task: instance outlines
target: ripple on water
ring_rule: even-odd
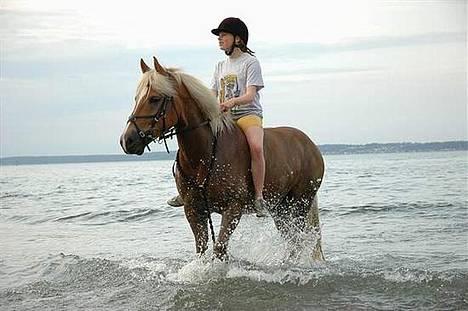
[[[41,265],[41,269],[35,268],[36,278],[22,285],[11,287],[0,291],[0,300],[4,306],[20,306],[26,303],[31,306],[39,306],[46,298],[52,306],[66,299],[73,307],[82,306],[90,308],[105,305],[110,309],[124,309],[129,307],[174,308],[188,309],[189,307],[202,308],[204,303],[214,308],[227,309],[237,307],[242,309],[252,305],[273,308],[280,306],[287,307],[312,305],[316,307],[325,306],[333,296],[332,303],[337,307],[359,306],[353,298],[358,292],[368,308],[390,305],[397,307],[419,306],[423,305],[432,308],[440,307],[442,300],[449,308],[466,306],[464,301],[466,293],[463,289],[468,287],[468,275],[461,271],[439,273],[423,270],[389,266],[377,269],[363,261],[340,260],[314,264],[307,267],[288,264],[268,266],[234,258],[228,262],[213,261],[208,256],[185,260],[144,256],[120,259],[86,258],[74,255],[59,254],[46,259]],[[89,297],[83,306],[83,296]]]

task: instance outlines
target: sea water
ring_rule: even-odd
[[[336,155],[325,156],[326,173],[319,195],[319,204],[325,262],[318,263],[305,256],[288,259],[288,245],[277,232],[271,218],[261,219],[248,215],[243,217],[230,242],[228,262],[211,261],[211,248],[205,257],[196,257],[193,237],[182,208],[168,207],[165,202],[176,193],[170,161],[2,166],[0,177],[0,310],[337,310],[468,310],[468,185],[468,153],[464,151],[448,152]],[[215,228],[219,228],[220,215],[213,215]]]

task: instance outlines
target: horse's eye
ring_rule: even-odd
[[[151,97],[149,101],[151,101],[149,102],[153,104],[157,103],[160,99],[160,97],[154,96],[152,97]]]

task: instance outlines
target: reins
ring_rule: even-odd
[[[184,173],[179,160],[179,149],[177,152],[175,161],[173,167],[173,175],[175,179],[175,174],[174,165],[176,165],[178,171],[182,178],[193,187],[200,190],[205,206],[205,210],[208,215],[207,216],[209,223],[211,233],[211,237],[213,244],[213,248],[215,245],[215,237],[213,225],[211,215],[211,211],[208,200],[207,195],[207,187],[209,182],[216,158],[217,137],[213,135],[212,149],[211,152],[210,161],[207,174],[200,185],[194,179]]]
[[[191,127],[180,129],[176,125],[166,128],[166,117],[168,104],[173,104],[173,97],[169,96],[164,96],[161,106],[155,114],[151,115],[130,115],[127,122],[131,122],[135,127],[141,140],[143,141],[150,152],[149,144],[154,141],[160,143],[164,142],[166,150],[170,154],[166,140],[180,134],[182,134],[210,124],[211,120],[209,119]],[[207,174],[201,184],[191,180],[189,176],[185,175],[179,162],[179,150],[177,153],[175,163],[180,174],[184,180],[185,180],[195,188],[200,190],[205,206],[205,211],[209,222],[213,247],[215,244],[215,237],[210,208],[207,196],[207,187],[215,161],[217,142],[217,137],[213,135],[212,149]],[[144,131],[139,128],[136,122],[139,119],[152,119],[151,127],[148,130]],[[155,130],[160,130],[160,135],[154,138],[153,134]],[[158,127],[157,125],[160,120],[162,120],[162,128]],[[173,174],[175,178],[174,165],[173,167]],[[176,109],[174,104],[172,109]]]

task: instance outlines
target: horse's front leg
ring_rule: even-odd
[[[221,226],[217,240],[214,247],[214,254],[218,259],[223,260],[227,260],[227,250],[229,239],[231,235],[237,226],[240,220],[242,214],[240,206],[233,206],[228,208],[222,213],[222,217]]]
[[[195,239],[196,249],[196,254],[204,254],[207,248],[208,236],[207,217],[206,213],[204,213],[199,209],[193,206],[186,204],[184,207],[186,217],[189,223]]]

